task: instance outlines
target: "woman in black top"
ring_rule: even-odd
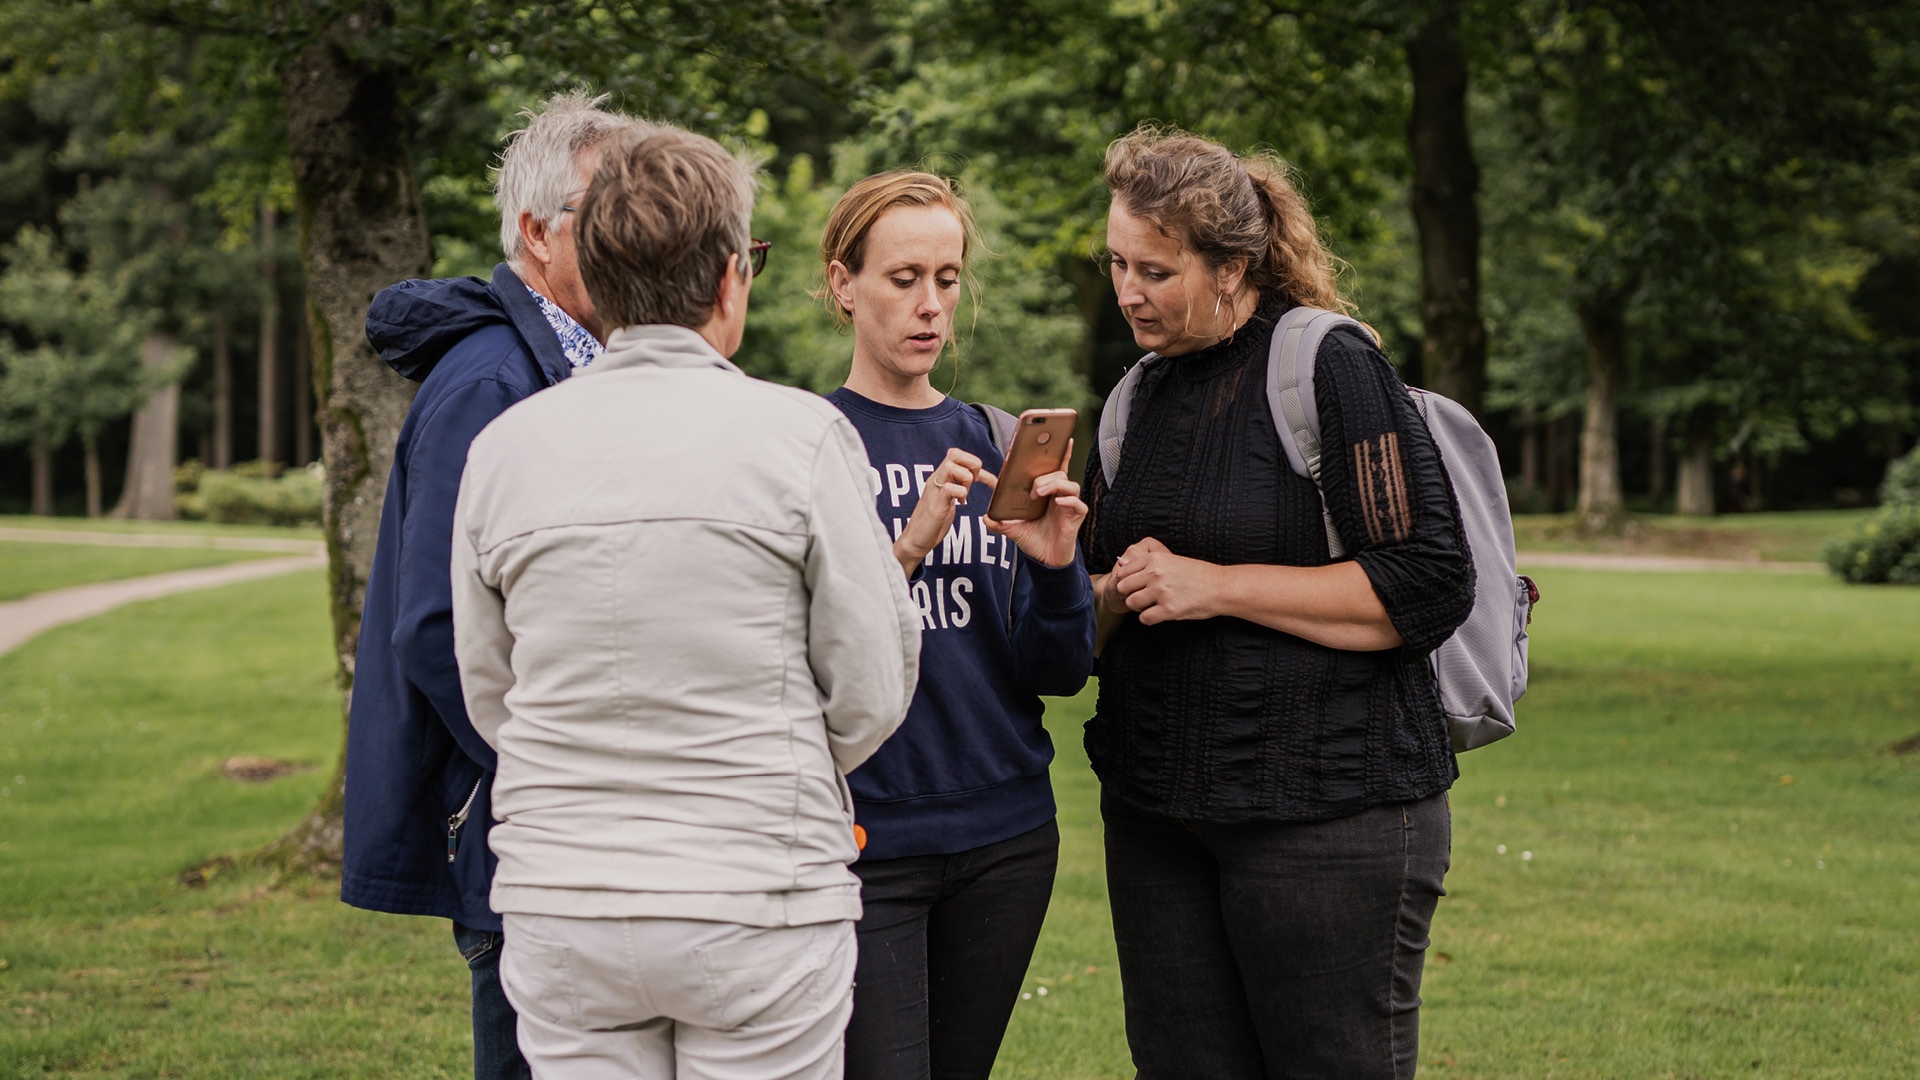
[[[1421,964],[1451,845],[1445,792],[1458,774],[1427,655],[1463,621],[1472,605],[1473,574],[1456,506],[1430,437],[1406,391],[1373,341],[1349,328],[1330,333],[1315,358],[1323,450],[1321,488],[1289,469],[1264,392],[1273,323],[1293,305],[1349,311],[1312,219],[1276,157],[1240,158],[1205,138],[1144,128],[1109,147],[1105,180],[1114,194],[1106,233],[1116,294],[1140,345],[1170,359],[1140,379],[1112,487],[1094,451],[1083,484],[1091,510],[1081,532],[1099,612],[1101,691],[1086,746],[1102,783],[1109,885],[1123,981],[1128,1039],[1140,1077],[1412,1077]],[[1330,560],[1320,493],[1351,558]]]

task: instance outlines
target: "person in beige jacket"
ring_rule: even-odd
[[[727,359],[739,346],[752,279],[766,250],[747,235],[753,188],[749,169],[708,139],[669,127],[610,147],[575,213],[581,275],[609,333],[603,357],[571,380],[508,409],[472,442],[456,508],[452,562],[456,657],[473,726],[499,754],[491,844],[500,861],[490,899],[508,926],[501,971],[535,1077],[839,1077],[854,961],[853,922],[861,913],[850,795],[844,780],[900,723],[915,687],[920,626],[889,541],[872,512],[866,451],[835,407],[810,394],[748,378]]]

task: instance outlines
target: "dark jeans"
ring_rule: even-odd
[[[473,929],[456,921],[452,923],[455,941],[472,974],[471,987],[475,1080],[531,1080],[531,1073],[519,1050],[516,1035],[517,1015],[505,994],[499,972],[503,933]]]
[[[1222,824],[1186,822],[1147,813],[1103,794],[1107,874],[1123,987],[1127,1037],[1140,1080],[1204,1077],[1214,1080],[1405,1080],[1414,1076],[1417,1056],[1419,987],[1428,933],[1450,857],[1450,812],[1444,794],[1325,822]]]
[[[861,877],[864,914],[856,929],[859,947],[853,1013],[846,1037],[846,1080],[987,1080],[1016,1001],[1049,903],[1058,857],[1058,828],[1053,822],[1011,839],[956,854],[855,862],[851,868]]]

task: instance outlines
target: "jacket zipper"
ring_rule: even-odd
[[[447,863],[455,863],[459,829],[469,816],[471,808],[476,798],[481,784],[485,780],[484,776],[476,781],[465,802],[456,813],[448,817],[447,852]]]

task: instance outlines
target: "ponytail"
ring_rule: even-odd
[[[1145,124],[1109,145],[1105,160],[1105,180],[1117,204],[1166,230],[1178,230],[1184,241],[1215,273],[1234,259],[1246,260],[1246,283],[1263,292],[1281,296],[1289,306],[1312,306],[1353,316],[1358,309],[1340,293],[1338,280],[1341,264],[1326,247],[1304,199],[1291,179],[1289,165],[1269,150],[1242,158],[1211,139]]]

